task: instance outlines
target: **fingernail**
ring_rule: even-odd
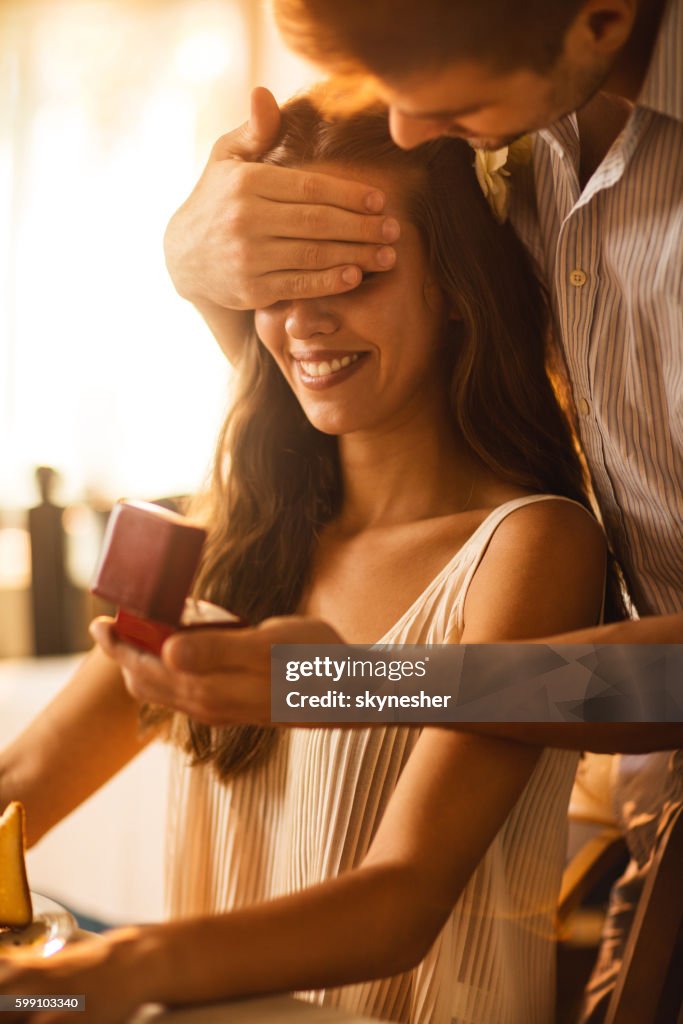
[[[374,191],[374,193],[369,193],[366,197],[366,210],[370,210],[371,213],[380,213],[384,208],[384,197],[380,191]]]
[[[357,267],[348,267],[343,270],[341,276],[344,282],[349,285],[355,285],[360,282],[361,272]]]
[[[397,220],[393,218],[386,219],[382,226],[382,234],[384,239],[388,242],[394,242],[400,237],[400,226]]]
[[[396,253],[394,249],[388,246],[383,246],[377,252],[377,262],[380,266],[388,268],[394,265],[396,258]]]
[[[365,199],[365,206],[368,211],[375,213],[379,213],[384,208],[385,198],[383,194],[377,190],[368,194]]]

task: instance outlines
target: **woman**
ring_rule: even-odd
[[[556,633],[595,623],[601,616],[605,574],[605,540],[587,508],[579,460],[544,369],[546,307],[527,258],[511,230],[495,221],[478,187],[467,145],[452,139],[403,153],[390,140],[382,110],[331,123],[304,97],[288,105],[284,135],[269,161],[372,182],[387,195],[387,208],[404,221],[397,266],[344,296],[279,303],[259,311],[239,366],[239,392],[219,445],[207,554],[196,591],[255,622],[290,613],[329,623],[323,637],[361,643],[506,641]],[[553,1019],[553,915],[564,855],[564,819],[577,756],[432,729],[274,730],[250,727],[212,728],[177,715],[167,725],[176,744],[168,875],[172,924],[116,931],[46,963],[12,970],[0,980],[2,991],[84,990],[100,1021],[118,1021],[143,1001],[192,1002],[257,992],[322,988],[309,998],[392,1020],[543,1024]],[[140,749],[135,710],[112,663],[96,653],[59,700],[0,758],[0,801],[23,799],[34,839]],[[55,730],[62,730],[60,783],[51,782],[57,754]],[[124,663],[126,654],[105,634],[103,646]],[[144,721],[163,724],[169,715],[146,708]]]

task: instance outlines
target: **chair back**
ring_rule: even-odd
[[[677,1024],[683,998],[683,807],[679,807],[664,831],[646,878],[626,944],[624,959],[617,978],[617,983],[607,1008],[605,1024]]]

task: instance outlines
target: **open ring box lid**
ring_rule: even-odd
[[[207,531],[178,514],[154,504],[135,501],[119,501],[112,510],[105,535],[102,552],[91,589],[93,593],[118,606],[115,629],[120,639],[159,655],[164,639],[179,629],[213,626],[244,626],[243,621],[220,607],[207,602],[187,600],[200,560]]]

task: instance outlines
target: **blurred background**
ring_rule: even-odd
[[[229,368],[199,316],[175,292],[165,271],[161,241],[168,218],[193,187],[216,138],[246,119],[251,85],[267,84],[281,101],[313,79],[311,71],[287,53],[277,37],[267,3],[261,0],[0,0],[0,750],[63,685],[88,647],[87,623],[98,610],[88,592],[109,508],[121,496],[151,500],[193,493],[204,479],[229,397]],[[78,910],[83,924],[158,919],[163,913],[163,819],[166,794],[167,750],[155,744],[37,845],[28,856],[30,886]]]
[[[177,296],[165,272],[161,241],[168,217],[190,191],[216,138],[247,117],[250,87],[264,83],[282,100],[312,79],[312,72],[283,49],[265,0],[0,0],[0,579],[0,658],[80,650],[88,643],[84,627],[94,610],[87,593],[109,507],[118,497],[154,498],[192,493],[204,478],[228,397],[229,368],[194,310]]]

